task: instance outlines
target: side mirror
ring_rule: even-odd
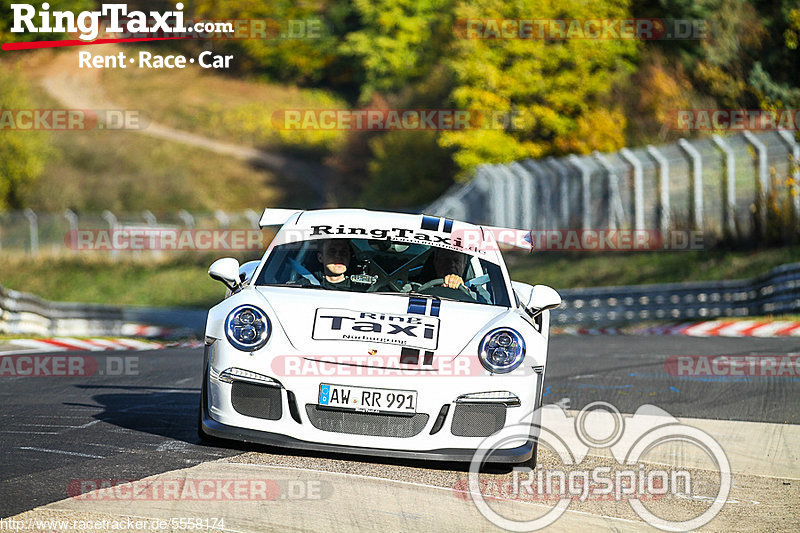
[[[247,283],[252,277],[255,271],[258,267],[261,262],[257,260],[253,260],[255,261],[250,261],[243,264],[239,267],[239,279],[242,285],[243,284]]]
[[[233,290],[240,284],[239,271],[239,264],[237,260],[233,258],[223,258],[213,262],[208,271],[210,277],[215,280],[222,282],[229,290]]]
[[[560,296],[555,290],[548,286],[542,285],[537,285],[533,286],[520,282],[512,281],[512,287],[517,295],[522,306],[532,318],[546,310],[557,308],[563,302]]]

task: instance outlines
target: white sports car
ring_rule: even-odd
[[[439,217],[348,209],[301,211],[266,209],[260,226],[282,224],[261,260],[239,265],[235,258],[218,259],[208,273],[228,286],[228,297],[208,311],[199,428],[200,437],[218,437],[281,447],[406,458],[468,461],[487,435],[504,443],[486,461],[512,464],[535,460],[538,427],[534,415],[541,402],[548,350],[549,311],[562,301],[554,289],[511,282],[492,232],[486,228]],[[532,428],[521,436],[518,427]]]

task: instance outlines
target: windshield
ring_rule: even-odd
[[[452,250],[423,244],[387,240],[347,239],[308,240],[275,246],[255,282],[256,285],[285,286],[367,293],[420,294],[467,302],[509,307],[510,303],[502,270],[498,265],[475,256]]]

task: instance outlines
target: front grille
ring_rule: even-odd
[[[237,381],[232,382],[231,399],[233,407],[239,414],[262,419],[273,420],[281,419],[282,413],[281,392],[280,388]]]
[[[506,413],[506,406],[502,404],[468,403],[460,403],[455,406],[453,418],[451,426],[451,433],[456,436],[475,437],[483,437],[491,435],[502,429],[505,425]]]
[[[306,404],[306,410],[311,423],[315,428],[329,432],[363,435],[408,438],[419,434],[427,424],[429,416],[423,413],[417,413],[412,416],[406,416],[333,410],[320,408],[313,404]]]

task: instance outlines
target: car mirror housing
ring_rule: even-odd
[[[532,318],[546,310],[557,308],[563,302],[557,291],[550,287],[545,285],[538,285],[532,286],[528,284],[520,282],[512,281],[512,287],[517,296],[521,305]]]
[[[208,271],[210,277],[215,280],[222,282],[228,289],[233,290],[240,284],[239,268],[239,264],[237,260],[233,258],[223,258],[213,262]]]

